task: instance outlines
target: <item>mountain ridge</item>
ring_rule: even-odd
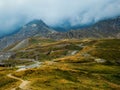
[[[110,19],[101,21],[91,26],[85,28],[74,30],[69,31],[64,33],[58,33],[56,34],[55,32],[55,35],[49,36],[47,37],[49,38],[53,38],[53,40],[56,35],[59,40],[60,39],[63,38],[61,39],[68,38],[68,39],[75,38],[79,39],[84,38],[120,38],[120,17],[118,17],[116,18]]]
[[[32,37],[36,35],[39,36],[43,36],[41,37],[47,36],[45,35],[52,33],[50,34],[55,33],[57,32],[45,24],[42,20],[35,20],[33,21],[32,21],[29,23],[20,28],[20,30],[16,33],[12,34],[14,35],[7,36],[1,39],[0,40],[0,49],[1,49],[5,48],[14,43],[17,42],[21,41],[30,37]]]
[[[78,39],[87,38],[120,38],[120,16],[118,17],[106,20],[101,21],[91,26],[84,28],[80,29],[82,28],[76,30],[72,30],[67,32],[59,32],[55,30],[51,27],[47,25],[41,20],[34,20],[30,22],[22,27],[20,29],[18,32],[13,34],[14,35],[7,36],[1,39],[0,40],[0,48],[1,50],[11,45],[12,44],[23,40],[34,36],[38,36],[47,38],[56,39],[56,40],[61,39],[70,39],[74,38]]]

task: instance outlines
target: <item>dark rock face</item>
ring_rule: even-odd
[[[56,31],[55,31],[46,25],[43,21],[39,20],[33,20],[33,21],[27,24],[20,28],[22,29],[18,30],[20,31],[15,34],[9,36],[3,37],[5,38],[0,39],[0,49],[2,49],[16,42],[18,42],[27,38],[35,36],[40,36],[45,37],[47,35],[54,33],[56,33]]]

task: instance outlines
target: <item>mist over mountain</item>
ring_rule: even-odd
[[[90,24],[98,22],[98,21],[106,19],[115,17],[120,15],[120,11],[119,13],[120,7],[120,0],[73,0],[75,1],[71,0],[0,0],[0,36],[14,32],[14,30],[15,30],[24,25],[30,21],[31,21],[34,19],[42,19],[46,24],[50,26],[55,27],[63,28],[63,32],[65,27],[65,30],[71,28],[69,27],[74,27],[78,26],[82,27],[87,25]]]
[[[120,17],[116,17],[116,18],[105,20],[100,21],[97,23],[87,27],[81,28],[76,28],[76,30],[72,30],[65,32],[56,31],[56,29],[54,29],[47,25],[44,21],[40,20],[34,20],[22,26],[16,33],[6,36],[5,37],[0,39],[0,50],[4,50],[3,49],[10,46],[11,45],[16,43],[27,39],[33,37],[38,37],[47,38],[55,40],[68,39],[78,39],[91,38],[95,38],[99,39],[104,38],[120,38]],[[61,29],[59,30],[64,30],[62,29]]]
[[[120,90],[120,0],[0,0],[0,90]]]
[[[19,27],[18,32],[16,32],[10,35],[4,37],[0,39],[0,49],[6,48],[7,47],[12,44],[14,44],[18,42],[26,39],[32,37],[36,36],[45,37],[50,34],[52,35],[52,34],[57,32],[43,22],[42,20],[34,20],[24,25],[20,28]]]

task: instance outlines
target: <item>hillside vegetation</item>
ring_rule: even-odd
[[[120,39],[83,39],[79,40],[75,39],[69,39],[57,41],[35,37],[29,39],[29,46],[23,49],[23,48],[16,51],[15,55],[11,56],[10,60],[29,59],[33,59],[43,63],[39,67],[18,72],[12,72],[14,76],[20,78],[24,80],[30,81],[30,83],[28,87],[28,90],[120,90]],[[1,80],[0,83],[2,83]]]
[[[16,70],[14,69],[12,69],[0,67],[0,90],[10,90],[21,82],[18,81],[7,77],[7,74],[11,73]]]

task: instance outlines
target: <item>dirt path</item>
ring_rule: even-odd
[[[15,88],[11,89],[12,90],[16,90],[16,88],[19,88],[23,90],[28,90],[27,87],[27,86],[30,82],[31,81],[24,80],[20,78],[16,77],[11,74],[8,74],[7,77],[20,81],[21,81],[21,84]],[[22,67],[24,68],[20,68],[15,72],[17,72],[29,69],[38,67],[42,64],[40,63],[42,62],[34,61],[35,63],[28,66]]]
[[[16,77],[11,74],[6,75],[10,78],[15,79],[22,82],[21,83],[21,84],[17,87],[23,90],[26,90],[27,89],[27,85],[31,82],[27,81],[26,81],[20,78]],[[10,89],[12,90],[16,90],[16,88],[12,88],[14,89]]]

